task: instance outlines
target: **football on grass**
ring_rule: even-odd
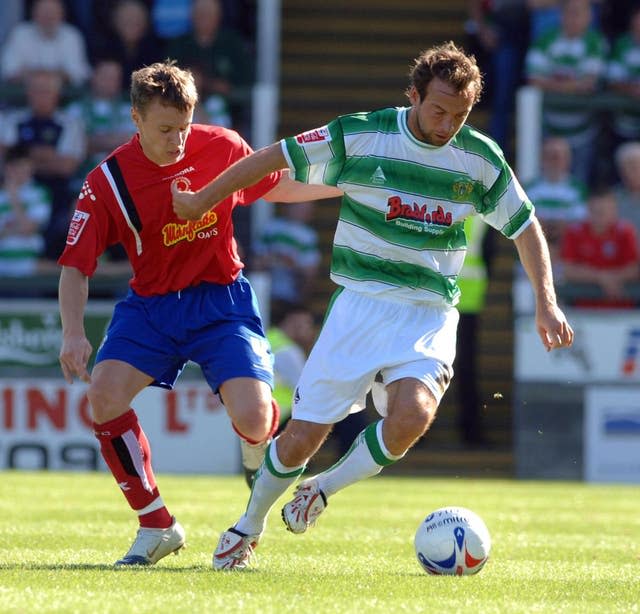
[[[414,541],[416,555],[421,566],[430,575],[469,575],[478,573],[486,563],[490,554],[491,540],[489,532],[483,520],[471,510],[461,507],[444,507],[434,511],[427,516],[417,529]]]

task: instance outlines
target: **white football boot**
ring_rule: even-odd
[[[304,533],[310,526],[314,525],[317,519],[327,506],[327,499],[323,492],[321,491],[315,478],[310,478],[301,482],[298,486],[291,501],[285,504],[281,513],[283,521],[290,532],[297,534]]]
[[[212,562],[214,570],[241,570],[258,563],[254,551],[258,544],[261,535],[247,535],[232,527],[220,535],[217,547],[214,553]]]
[[[185,545],[185,532],[174,516],[172,525],[168,529],[139,528],[135,540],[126,555],[115,563],[116,567],[139,565],[151,565],[168,555],[172,553],[178,554],[179,550]]]

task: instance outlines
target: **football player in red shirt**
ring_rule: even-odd
[[[243,445],[244,465],[257,470],[267,444],[278,425],[277,405],[272,402],[272,360],[252,288],[244,277],[233,234],[232,213],[235,206],[249,205],[258,198],[286,202],[340,195],[337,189],[296,183],[278,171],[236,193],[195,221],[179,220],[172,209],[171,185],[196,191],[233,163],[253,152],[236,132],[218,127],[191,124],[197,95],[192,75],[169,61],[148,66],[133,72],[131,89],[132,115],[138,134],[111,154],[86,176],[70,226],[66,247],[58,262],[63,266],[58,289],[63,332],[60,362],[65,379],[71,383],[76,376],[87,383],[96,436],[104,459],[132,509],[138,513],[140,527],[134,543],[117,565],[149,565],[184,546],[185,532],[163,503],[153,474],[149,443],[129,403],[148,384],[171,388],[188,359],[199,364],[210,387],[220,395]],[[98,258],[111,244],[122,243],[133,269],[129,293],[114,309],[112,321],[97,354],[91,376],[86,369],[92,348],[85,334],[83,319],[88,296],[88,279],[95,272]]]

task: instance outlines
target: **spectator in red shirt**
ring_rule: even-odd
[[[638,280],[640,272],[640,255],[636,231],[631,223],[618,217],[617,206],[614,191],[609,187],[593,190],[588,202],[588,218],[567,228],[563,236],[561,248],[561,258],[564,269],[564,278],[566,282],[595,284],[602,294],[598,297],[579,299],[575,304],[580,306],[597,307],[632,307],[634,302],[624,294],[625,283]]]

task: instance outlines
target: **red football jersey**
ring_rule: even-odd
[[[79,195],[68,233],[65,250],[59,259],[59,264],[76,268],[89,277],[95,272],[98,258],[108,246],[120,242],[125,248],[134,273],[129,285],[139,294],[145,296],[163,294],[199,284],[204,281],[227,285],[235,280],[243,267],[233,235],[232,212],[236,205],[249,205],[272,189],[280,179],[281,172],[273,173],[249,188],[240,191],[223,201],[197,221],[182,221],[173,213],[170,186],[175,180],[182,189],[198,190],[235,162],[252,153],[252,149],[235,131],[215,126],[193,125],[187,140],[184,156],[179,162],[161,167],[145,157],[137,135],[116,150],[88,175]]]

